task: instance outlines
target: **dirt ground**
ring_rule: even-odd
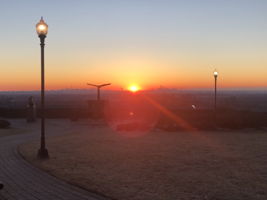
[[[236,132],[165,132],[157,130],[134,137],[129,133],[125,135],[117,132],[106,126],[100,126],[84,121],[71,124],[71,129],[64,128],[65,135],[48,137],[47,144],[50,156],[49,160],[41,161],[36,158],[36,151],[40,141],[30,142],[19,147],[20,151],[28,161],[52,174],[73,184],[118,200],[174,200],[179,199],[186,200],[199,199],[236,200],[267,199],[267,131],[259,131],[247,130]],[[71,123],[70,121],[58,124],[63,127],[65,123]],[[60,131],[58,125],[56,131]]]

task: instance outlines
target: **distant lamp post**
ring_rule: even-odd
[[[214,108],[216,113],[217,105],[217,81],[218,73],[215,69],[214,73],[215,85],[214,84],[215,88],[214,87],[215,91],[213,92],[215,92],[214,97]]]
[[[38,152],[38,157],[43,159],[44,158],[48,158],[49,156],[47,148],[46,150],[45,139],[45,79],[44,60],[44,53],[45,39],[48,32],[48,26],[44,21],[42,16],[41,19],[36,25],[36,30],[38,35],[40,39],[41,53],[41,141],[40,148]]]
[[[215,92],[214,95],[214,114],[215,122],[215,126],[217,126],[217,84],[218,72],[215,70],[213,74],[214,76],[215,83],[214,88],[215,89],[214,92]]]

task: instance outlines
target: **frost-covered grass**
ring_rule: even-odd
[[[40,141],[33,142],[20,146],[20,150],[28,161],[54,175],[71,183],[115,199],[124,200],[146,200],[207,199],[249,200],[254,199],[267,199],[267,131],[259,131],[247,130],[236,132],[171,132],[155,131],[136,137],[129,137],[130,133],[125,136],[116,132],[105,126],[91,126],[85,123],[73,123],[71,131],[65,129],[66,135],[47,138],[47,145],[51,159],[43,161],[36,159],[36,151]]]

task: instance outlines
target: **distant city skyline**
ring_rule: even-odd
[[[35,25],[43,16],[49,27],[46,43],[46,88],[50,90],[66,88],[87,88],[86,82],[101,83],[107,81],[113,84],[107,89],[126,89],[131,85],[137,85],[142,89],[148,89],[161,87],[186,89],[195,88],[213,88],[213,72],[215,68],[219,71],[218,88],[266,88],[267,64],[267,23],[267,1],[261,0],[234,0],[230,1],[222,0],[190,0],[186,1],[172,0],[69,0],[47,1],[31,0],[26,1],[12,0],[2,0],[0,10],[1,14],[0,23],[1,27],[0,66],[0,91],[17,90],[38,90],[40,86],[40,52],[39,39],[35,31]]]

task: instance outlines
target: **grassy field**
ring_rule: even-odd
[[[36,158],[36,150],[40,142],[33,142],[20,146],[20,151],[28,161],[58,177],[79,186],[115,199],[124,200],[150,200],[199,199],[236,200],[267,199],[267,132],[248,130],[236,132],[170,132],[154,131],[139,137],[129,137],[103,126],[91,126],[85,124],[76,124],[74,128],[65,135],[48,138],[47,143],[50,156],[50,160],[40,161]]]

